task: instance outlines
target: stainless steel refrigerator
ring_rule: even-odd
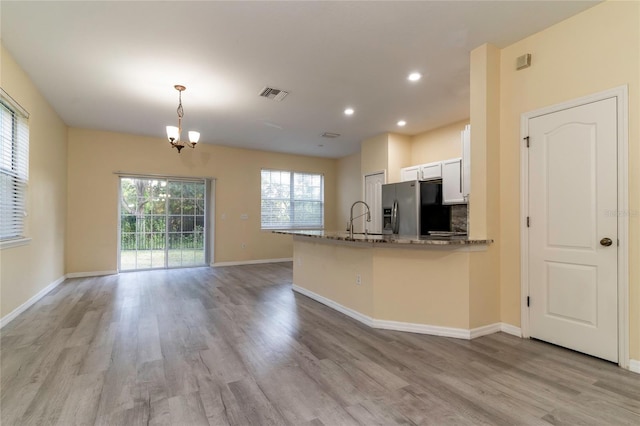
[[[382,186],[383,229],[383,233],[390,233],[415,237],[420,235],[420,225],[419,221],[420,215],[420,181],[406,181],[401,183],[386,184]]]
[[[398,183],[382,185],[382,201],[383,233],[414,237],[426,235],[431,231],[445,231],[450,230],[450,207],[442,205],[442,187],[440,183],[413,181],[407,181]]]

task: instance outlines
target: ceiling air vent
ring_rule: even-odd
[[[340,136],[341,135],[337,133],[325,132],[322,135],[322,137],[327,138],[336,138]]]
[[[281,101],[290,93],[283,90],[267,87],[265,87],[259,92],[259,96],[274,100],[275,101]]]

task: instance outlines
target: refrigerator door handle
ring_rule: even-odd
[[[391,221],[392,229],[394,234],[398,234],[399,229],[398,225],[398,204],[397,200],[394,200],[394,202],[392,210]]]

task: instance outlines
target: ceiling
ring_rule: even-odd
[[[387,131],[412,135],[469,117],[469,52],[486,41],[502,48],[598,3],[593,1],[552,1],[294,2],[130,1],[30,2],[1,1],[1,41],[68,126],[165,138],[164,126],[176,124],[178,96],[174,84],[185,84],[183,130],[200,130],[203,143],[336,158],[356,152],[362,140]],[[257,96],[265,85],[290,92],[281,103]],[[424,78],[411,84],[406,77],[417,70]],[[322,138],[323,131],[341,134],[335,139]],[[356,113],[349,117],[342,114],[346,107],[353,107]],[[395,124],[400,118],[408,122],[402,129]]]

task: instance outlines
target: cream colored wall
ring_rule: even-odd
[[[471,125],[471,190],[469,202],[469,237],[479,239],[488,238],[494,241],[486,252],[472,253],[470,265],[470,319],[471,327],[478,327],[500,321],[500,248],[501,244],[500,221],[500,109],[500,50],[494,46],[486,44],[471,51],[471,84],[470,103]]]
[[[360,167],[362,176],[375,172],[386,171],[387,175],[387,183],[400,182],[400,169],[407,166],[411,165],[411,137],[409,136],[391,133],[384,133],[368,139],[361,142],[361,163]]]
[[[334,242],[319,242],[313,237],[294,241],[294,284],[333,301],[345,307],[374,319],[437,326],[469,329],[469,252],[452,250],[400,248],[393,249],[377,248]],[[356,277],[361,274],[361,285],[356,285]]]
[[[490,244],[487,250],[470,253],[469,266],[469,326],[471,329],[501,322],[500,311],[500,279],[499,275],[500,257],[500,244],[499,239],[495,239],[494,243]]]
[[[450,250],[424,249],[373,249],[374,298],[373,317],[377,319],[467,329],[469,328],[469,253]]]
[[[501,86],[500,207],[501,245],[500,249],[501,315],[503,321],[515,325],[520,324],[520,175],[520,117],[523,113],[622,85],[629,85],[629,215],[630,227],[629,244],[630,290],[629,294],[630,316],[630,354],[632,359],[640,359],[640,250],[640,16],[640,2],[617,2],[609,1],[591,8],[582,13],[501,50]],[[515,70],[516,57],[526,53],[532,53],[532,66],[519,72]]]
[[[469,195],[469,236],[474,239],[497,238],[496,228],[493,235],[488,235],[489,227],[488,221],[499,214],[499,206],[494,203],[499,202],[499,153],[500,85],[500,51],[494,46],[486,44],[473,50],[470,55],[470,82],[471,166],[471,191]]]
[[[361,173],[363,176],[371,173],[387,170],[388,166],[388,134],[381,134],[361,142]],[[386,181],[390,182],[389,177]]]
[[[29,126],[30,133],[29,176],[26,227],[27,236],[33,240],[27,245],[0,250],[0,318],[6,316],[46,287],[65,275],[64,264],[65,251],[64,247],[66,204],[67,127],[50,106],[7,50],[2,46],[0,56],[0,86],[30,113]]]
[[[338,189],[337,194],[336,212],[337,218],[337,230],[344,230],[349,219],[351,205],[357,200],[363,200],[363,178],[360,171],[361,163],[360,152],[341,158],[337,162],[337,172],[336,185]],[[362,232],[362,220],[354,222],[354,231],[358,232]]]
[[[387,153],[388,164],[387,165],[387,183],[401,182],[401,168],[406,167],[411,165],[411,137],[409,136],[390,133],[388,134]]]
[[[260,230],[260,169],[267,168],[323,173],[325,178],[325,228],[336,229],[336,160],[240,149],[204,144],[200,144],[195,150],[185,149],[179,154],[162,139],[73,128],[69,130],[68,161],[67,272],[113,271],[117,265],[118,177],[112,173],[119,171],[133,173],[216,178],[215,263],[292,257],[292,242],[290,237]],[[240,220],[241,214],[248,214],[248,220]],[[240,247],[243,242],[247,248]]]
[[[334,244],[317,243],[312,240],[294,241],[294,264],[293,283],[367,316],[373,316],[373,260],[370,249]],[[356,274],[361,274],[361,285],[356,285]]]
[[[411,139],[411,165],[421,164],[445,160],[462,156],[461,133],[470,120],[466,119],[461,121],[449,124],[430,131],[425,132],[415,135]]]

